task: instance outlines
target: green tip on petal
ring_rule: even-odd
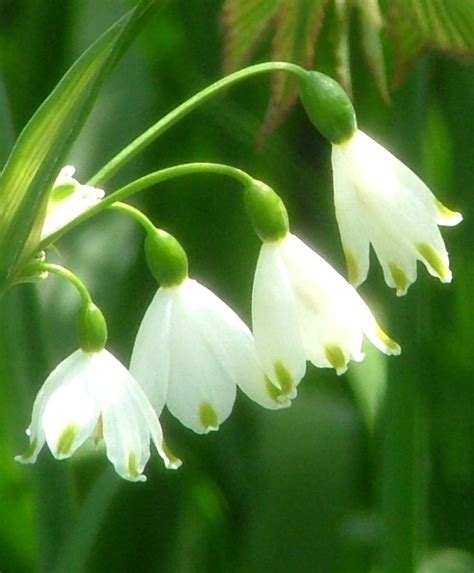
[[[287,407],[291,405],[291,401],[288,395],[282,392],[281,388],[277,387],[270,379],[268,376],[265,376],[264,379],[265,386],[267,393],[279,408],[283,407]]]
[[[441,281],[447,283],[452,281],[452,275],[449,268],[445,265],[440,256],[431,246],[426,243],[418,243],[416,247],[419,253],[427,263],[440,279]]]
[[[218,430],[219,426],[217,413],[212,405],[208,402],[202,402],[199,408],[199,418],[202,425],[205,428],[206,432]]]
[[[130,480],[135,481],[145,481],[146,477],[141,474],[138,467],[138,462],[137,455],[135,451],[130,451],[128,458],[128,476]]]
[[[278,400],[281,401],[285,397],[293,395],[294,391],[294,380],[289,371],[284,364],[280,361],[276,361],[274,365],[274,370],[276,379],[280,387],[279,395]]]
[[[461,213],[456,212],[451,210],[444,205],[441,201],[435,199],[435,205],[438,212],[443,219],[444,220],[454,226],[455,225],[462,221],[463,217],[462,217]]]
[[[53,187],[50,194],[48,208],[53,204],[61,202],[74,193],[76,186],[74,183],[65,183],[57,186]]]
[[[399,344],[388,336],[379,326],[377,326],[376,333],[377,338],[380,340],[385,347],[386,353],[394,355],[399,355],[401,352],[401,348]]]
[[[396,291],[397,296],[401,296],[405,295],[410,284],[404,272],[397,264],[393,262],[389,262],[388,265],[391,274],[397,290]]]
[[[329,344],[325,346],[325,356],[334,369],[335,367],[337,375],[343,374],[347,369],[347,361],[344,354],[342,350],[338,345],[334,344]]]
[[[177,457],[169,447],[165,440],[163,438],[161,446],[163,453],[165,457],[165,464],[168,469],[178,469],[182,465],[182,461]]]
[[[74,425],[70,425],[65,428],[62,432],[57,444],[56,453],[56,457],[62,458],[70,455],[77,433],[76,427]]]
[[[343,252],[345,255],[346,265],[349,283],[357,287],[360,283],[360,270],[358,262],[356,258],[348,251]]]
[[[16,456],[15,455],[15,460],[21,463],[34,463],[36,460],[35,452],[37,447],[37,440],[36,438],[32,440],[27,449],[23,454]]]

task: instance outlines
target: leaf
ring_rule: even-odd
[[[222,19],[225,31],[224,64],[224,71],[228,73],[246,64],[253,54],[277,10],[280,0],[226,0],[222,10]]]
[[[394,39],[395,61],[395,83],[399,84],[422,49],[429,47],[457,56],[467,56],[474,55],[474,2],[470,0],[450,0],[448,8],[445,0],[394,0],[390,3],[389,18],[389,30]]]
[[[37,246],[48,193],[87,117],[102,85],[113,66],[136,34],[150,8],[155,4],[157,0],[142,0],[137,7],[124,16],[103,34],[71,67],[53,91],[36,112],[21,133],[10,155],[0,178],[0,294],[4,291],[13,280],[22,263],[32,256]]]
[[[312,68],[314,57],[315,45],[323,22],[327,0],[294,0],[293,2],[285,1],[281,3],[277,16],[276,23],[277,29],[273,44],[273,59],[291,62],[306,67]],[[294,78],[287,74],[276,74],[273,80],[273,91],[262,132],[263,140],[278,124],[297,99],[297,84]]]
[[[361,18],[361,32],[363,49],[371,70],[375,78],[376,83],[380,93],[384,100],[388,102],[390,98],[387,87],[385,61],[381,41],[381,31],[383,28],[383,20],[377,0],[358,0],[358,6]]]
[[[352,81],[350,65],[350,41],[349,36],[350,22],[352,11],[352,4],[351,0],[336,0],[335,5],[334,45],[336,61],[336,78],[351,98],[352,96]]]

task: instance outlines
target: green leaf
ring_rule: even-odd
[[[277,10],[280,0],[226,0],[223,7],[222,18],[225,30],[224,70],[228,73],[246,64],[253,54]]]
[[[390,99],[387,85],[386,76],[385,61],[381,41],[381,31],[383,28],[383,21],[378,2],[378,0],[359,0],[358,4],[361,20],[361,33],[363,49],[381,95],[387,103]]]
[[[395,82],[399,84],[422,49],[428,47],[458,56],[468,56],[474,54],[474,2],[470,0],[450,0],[449,5],[443,0],[394,0],[390,3],[389,18],[389,29],[394,39],[395,61]]]
[[[22,131],[10,155],[0,178],[0,294],[12,283],[19,268],[33,255],[38,244],[48,193],[87,117],[102,85],[113,66],[136,34],[145,16],[157,0],[142,0],[138,5],[110,28],[76,61]]]
[[[327,0],[296,0],[290,3],[286,2],[281,4],[277,15],[276,24],[277,28],[273,44],[273,59],[291,62],[312,69],[316,42],[323,22]],[[297,99],[298,90],[296,81],[288,74],[276,74],[273,80],[272,98],[269,107],[262,132],[264,139],[278,124]]]

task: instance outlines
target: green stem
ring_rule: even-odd
[[[246,186],[255,180],[242,170],[227,165],[210,163],[189,163],[166,168],[152,173],[142,177],[130,183],[105,197],[103,200],[82,214],[73,221],[41,242],[39,246],[39,250],[43,250],[53,243],[70,230],[84,221],[108,208],[113,204],[119,201],[122,201],[143,190],[159,183],[182,176],[200,173],[211,173],[223,175],[231,177],[239,181]]]
[[[196,94],[166,115],[133,141],[106,164],[95,176],[91,178],[88,184],[93,186],[100,187],[137,154],[181,119],[197,107],[226,88],[243,80],[257,75],[279,71],[294,74],[299,77],[306,73],[304,69],[297,65],[285,62],[267,62],[247,67],[217,81]]]
[[[77,290],[83,302],[84,306],[86,306],[92,303],[92,298],[85,284],[71,271],[60,265],[40,262],[42,263],[35,263],[32,270],[37,270],[40,272],[46,272],[54,274],[70,282]]]
[[[153,233],[157,230],[151,220],[138,209],[134,207],[124,203],[120,202],[116,202],[109,207],[110,210],[114,210],[118,212],[121,212],[130,216],[138,222],[140,223],[147,233]]]

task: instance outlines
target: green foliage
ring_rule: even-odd
[[[139,27],[139,23],[153,3],[146,0],[103,35],[73,66],[31,119],[18,138],[2,172],[0,182],[0,293],[13,282],[19,269],[34,253],[37,247],[44,216],[48,193],[98,94],[99,89],[116,61]]]
[[[451,0],[448,4],[442,0],[395,0],[389,3],[389,12],[388,29],[393,38],[393,43],[395,54],[395,81],[400,82],[414,63],[422,50],[426,48],[433,48],[457,56],[474,56],[474,37],[472,32],[474,25],[474,3],[469,0]]]
[[[443,53],[417,58],[401,89],[391,93],[392,106],[385,107],[370,77],[365,49],[378,59],[380,23],[373,22],[375,49],[351,46],[351,81],[360,125],[424,177],[441,201],[465,214],[465,223],[445,231],[455,278],[450,286],[434,283],[422,269],[406,298],[396,299],[375,271],[360,292],[383,324],[403,346],[402,356],[388,360],[374,351],[342,377],[309,367],[292,408],[277,412],[263,411],[240,394],[232,416],[217,433],[202,438],[180,427],[165,411],[161,417],[168,442],[185,463],[178,472],[164,471],[154,454],[147,470],[147,484],[123,484],[92,445],[67,462],[54,462],[46,450],[33,468],[15,465],[13,455],[21,451],[34,397],[46,374],[77,345],[74,329],[78,298],[70,287],[54,280],[39,285],[34,296],[29,284],[16,287],[1,300],[0,367],[0,570],[19,573],[35,571],[89,573],[136,571],[174,573],[291,571],[318,573],[439,573],[467,573],[474,565],[474,439],[472,357],[474,331],[472,202],[474,151],[473,137],[474,77],[472,65],[460,65]],[[335,225],[328,144],[316,136],[306,116],[296,113],[259,153],[254,144],[268,96],[267,85],[255,78],[251,86],[237,86],[176,124],[116,177],[118,186],[153,170],[190,161],[218,161],[238,166],[271,185],[285,199],[292,227],[340,270],[343,257]],[[221,37],[215,0],[179,0],[164,4],[103,89],[87,125],[61,162],[75,162],[82,182],[170,109],[221,76]],[[248,319],[252,278],[260,244],[247,220],[239,183],[214,175],[203,175],[161,184],[135,198],[154,222],[177,237],[189,256],[191,274],[209,286]],[[157,288],[143,253],[143,231],[110,212],[71,231],[47,256],[71,267],[83,278],[108,321],[110,349],[126,363],[142,315]],[[66,21],[51,18],[50,29],[41,28],[56,3],[23,0],[17,18],[37,35],[33,45],[2,38],[23,72],[16,78],[2,58],[0,80],[1,158],[6,158],[16,129],[87,43],[129,7],[131,2],[70,2]],[[246,39],[230,61],[236,66],[256,53],[257,43],[276,20],[275,3],[240,1],[239,14],[248,6]],[[335,25],[334,3],[328,3],[319,41],[325,52]],[[452,1],[449,21],[459,22],[457,7],[464,4],[461,30],[473,30],[466,3]],[[57,49],[41,59],[30,46],[47,45],[53,32]],[[422,18],[436,10],[438,22],[447,21],[432,1],[420,2]],[[371,3],[360,1],[351,14],[359,14],[358,25],[348,32],[362,34],[363,9]],[[326,73],[334,60],[319,52]],[[252,20],[251,9],[261,9],[258,24]],[[22,95],[26,77],[30,81],[28,98]],[[385,25],[389,6],[381,4]]]

